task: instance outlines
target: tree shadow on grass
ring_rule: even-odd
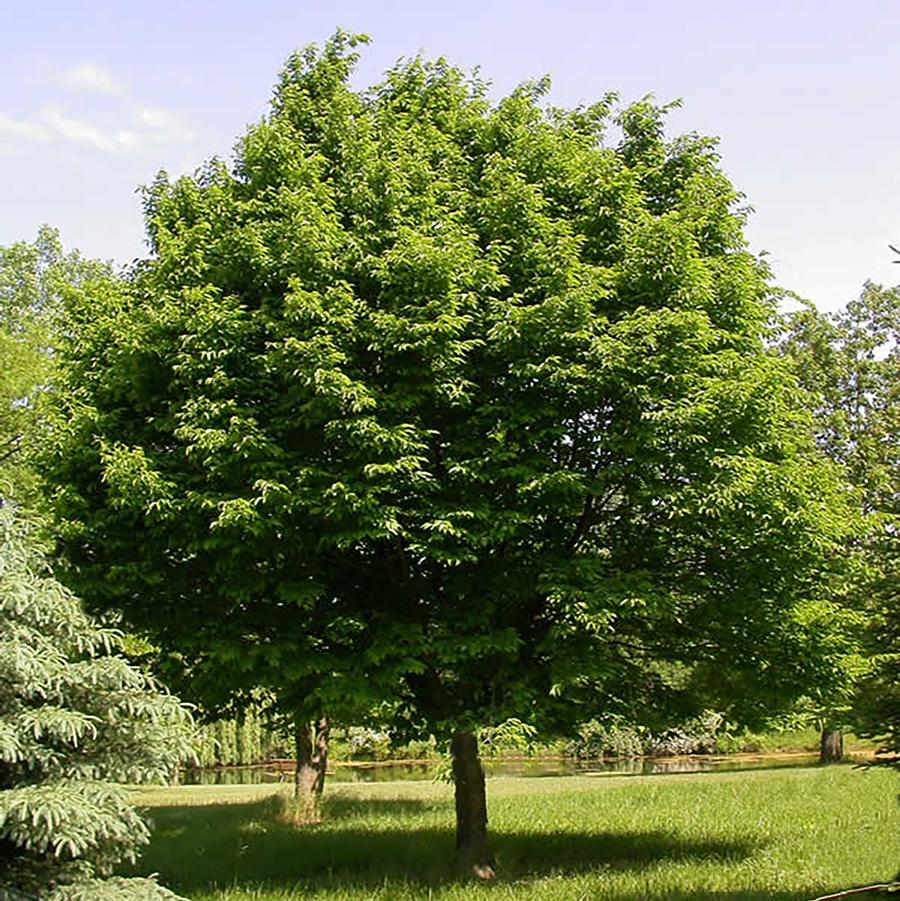
[[[448,809],[445,802],[431,802],[414,799],[390,798],[369,798],[361,799],[333,794],[324,798],[324,805],[326,825],[335,821],[340,821],[355,817],[384,819],[420,815],[430,812],[440,811],[440,816],[445,816]],[[333,824],[339,828],[339,823]]]
[[[813,901],[821,895],[841,889],[813,888],[799,891],[757,890],[745,890],[737,889],[733,891],[707,890],[677,891],[651,895],[630,893],[621,893],[614,896],[604,895],[604,899],[614,897],[616,901]],[[873,893],[866,892],[851,895],[846,901],[875,901],[879,899],[886,901],[887,896],[882,893]]]
[[[407,886],[436,887],[461,878],[455,866],[451,806],[443,802],[385,799],[357,799],[329,798],[327,818],[319,825],[297,828],[277,822],[272,802],[158,808],[151,812],[155,835],[141,862],[130,872],[159,874],[161,883],[185,895],[233,886],[266,886],[277,889],[302,888],[310,896],[340,887],[357,889],[382,888],[391,881]],[[598,870],[637,871],[666,862],[696,861],[705,864],[725,864],[745,859],[759,847],[750,841],[689,840],[661,832],[497,831],[491,837],[503,882],[528,880],[550,874],[575,874]],[[797,895],[753,895],[761,901],[788,901]]]
[[[537,877],[553,872],[578,873],[599,868],[618,870],[638,870],[661,862],[680,863],[690,861],[710,863],[736,863],[751,855],[759,846],[751,842],[712,840],[686,840],[660,831],[628,832],[567,832],[499,833],[494,834],[493,844],[498,866],[504,872]]]

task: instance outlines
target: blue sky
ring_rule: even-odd
[[[43,221],[60,228],[64,242],[92,256],[126,262],[146,252],[138,188],[163,167],[173,174],[192,170],[211,154],[226,156],[246,124],[263,117],[277,72],[287,54],[300,45],[323,42],[339,26],[372,36],[359,69],[358,85],[368,85],[403,54],[443,55],[464,68],[479,67],[499,97],[527,78],[553,76],[552,102],[570,106],[614,90],[629,101],[653,92],[661,101],[682,98],[685,105],[671,116],[671,132],[694,131],[720,136],[724,168],[755,210],[748,233],[755,250],[767,249],[780,283],[830,310],[856,295],[865,280],[900,283],[900,266],[892,266],[887,243],[900,244],[900,0],[711,2],[650,0],[540,3],[481,0],[319,3],[282,0],[183,2],[57,2],[9,3],[0,15],[4,37],[0,82],[0,244],[33,237]]]

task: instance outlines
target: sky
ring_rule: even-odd
[[[648,0],[579,2],[523,0],[357,2],[156,0],[67,0],[24,3],[8,0],[0,8],[4,52],[0,60],[0,245],[34,237],[43,222],[60,229],[64,243],[89,256],[125,263],[147,254],[139,188],[164,167],[172,176],[192,171],[213,155],[227,158],[247,125],[264,117],[277,74],[288,53],[308,43],[323,43],[339,27],[371,36],[355,80],[360,89],[374,83],[400,56],[443,56],[465,69],[479,68],[498,99],[523,81],[549,74],[553,80],[552,103],[569,107],[616,90],[624,102],[654,94],[660,102],[681,99],[684,105],[670,115],[670,134],[694,131],[719,137],[723,168],[754,210],[747,232],[753,250],[766,252],[778,284],[832,311],[857,295],[865,281],[900,284],[900,269],[887,245],[900,243],[900,0],[743,0]]]

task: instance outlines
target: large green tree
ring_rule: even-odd
[[[832,474],[807,438],[790,374],[763,346],[771,309],[766,269],[745,248],[741,198],[719,169],[714,141],[694,135],[666,139],[663,109],[646,100],[614,112],[614,97],[572,111],[545,106],[546,82],[525,85],[493,105],[483,85],[441,61],[405,60],[366,93],[350,88],[357,40],[340,33],[320,52],[311,48],[288,59],[268,115],[242,137],[232,166],[214,160],[193,177],[157,180],[147,193],[147,226],[154,254],[125,280],[73,295],[56,422],[45,466],[70,579],[195,667],[272,687],[302,712],[362,710],[387,701],[396,724],[453,738],[460,859],[489,877],[484,786],[473,729],[515,717],[546,733],[565,731],[589,708],[646,716],[650,708],[701,695],[743,715],[763,712],[830,674],[809,647],[817,629],[807,603],[850,522]]]

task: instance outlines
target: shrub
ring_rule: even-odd
[[[647,743],[647,753],[653,755],[682,755],[715,753],[718,749],[718,741],[725,728],[725,719],[723,714],[707,710],[698,716],[687,721],[680,726],[668,729],[657,735],[651,737]]]
[[[348,757],[352,760],[385,760],[391,758],[391,740],[387,734],[367,727],[353,727],[349,730],[348,749]]]
[[[595,719],[582,724],[575,739],[571,741],[567,749],[568,755],[581,759],[597,759],[605,757],[625,758],[641,756],[643,752],[643,742],[639,729],[617,718],[600,721]]]

